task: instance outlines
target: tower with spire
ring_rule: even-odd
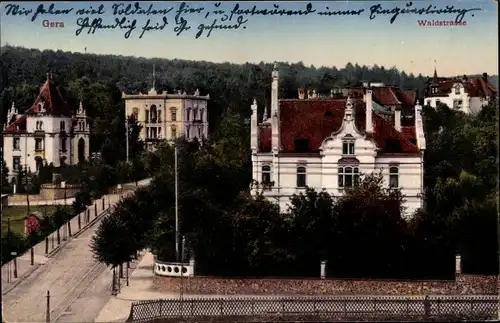
[[[90,152],[88,148],[89,147],[90,131],[90,127],[86,113],[86,111],[83,105],[82,99],[80,99],[79,106],[77,110],[73,120],[73,131],[72,146],[76,147],[77,153],[72,156],[72,164],[80,163],[84,161],[89,159]]]
[[[87,118],[82,105],[75,109],[72,108],[58,90],[51,72],[49,71],[37,97],[29,106],[23,107],[24,113],[19,113],[18,108],[14,102],[8,111],[6,123],[3,133],[3,147],[10,147],[4,151],[4,156],[11,178],[16,178],[16,174],[26,168],[36,173],[44,164],[51,164],[55,167],[77,164],[78,159],[82,162],[89,159],[89,130],[88,123],[81,124]]]

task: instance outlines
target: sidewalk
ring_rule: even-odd
[[[31,201],[30,199],[30,205],[70,205],[74,202],[75,198],[73,197],[71,198],[67,198],[66,200],[62,199],[56,200],[37,200]],[[9,199],[8,205],[11,206],[22,206],[27,205],[27,201],[26,200],[22,200],[12,201]]]
[[[22,281],[31,274],[38,268],[46,263],[59,250],[65,246],[67,242],[81,234],[93,225],[109,208],[113,206],[123,197],[133,192],[133,190],[125,191],[121,194],[109,194],[96,201],[84,211],[70,220],[70,225],[65,224],[59,229],[60,240],[60,244],[57,243],[57,230],[48,236],[48,246],[45,239],[33,247],[34,259],[34,265],[31,265],[31,252],[29,248],[24,254],[17,257],[17,259],[3,265],[1,271],[2,294],[4,295],[17,286]],[[139,181],[138,186],[143,186],[148,184],[150,180],[145,180]],[[17,267],[17,278],[14,278],[14,268]],[[127,183],[126,185],[135,187],[135,183]],[[69,229],[71,229],[72,236],[69,238]]]

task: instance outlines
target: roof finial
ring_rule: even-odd
[[[154,91],[155,87],[155,64],[153,64],[153,80],[152,88]]]
[[[434,60],[434,76],[433,74],[434,80],[438,81],[436,80],[438,79],[436,65],[436,60]]]
[[[352,106],[353,108],[351,95],[349,92],[347,99],[346,106],[346,110],[352,111]]]
[[[79,104],[79,109],[80,111],[83,110],[83,104],[81,98]]]

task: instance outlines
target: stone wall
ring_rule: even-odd
[[[81,191],[82,185],[66,184],[66,189],[57,184],[42,184],[40,188],[40,192],[39,197],[40,195],[41,200],[55,200],[64,199],[66,190],[66,198],[71,198],[75,197],[77,193]]]
[[[399,281],[377,280],[351,280],[329,279],[251,279],[221,278],[196,276],[183,279],[183,285],[184,293],[189,294],[250,295],[264,294],[271,295],[367,295],[457,295],[463,294],[492,295],[498,295],[498,283],[497,276],[486,276],[466,275],[458,274],[455,281]],[[154,285],[156,289],[161,291],[176,292],[180,291],[181,278],[154,276]]]

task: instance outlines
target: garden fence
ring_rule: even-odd
[[[497,296],[435,296],[417,297],[381,296],[370,297],[366,296],[338,296],[320,297],[294,297],[290,298],[260,297],[247,298],[237,297],[226,297],[222,298],[202,297],[167,300],[150,300],[133,303],[129,320],[131,322],[155,322],[193,321],[199,322],[204,321],[262,321],[275,320],[278,316],[280,321],[296,321],[305,319],[309,321],[328,321],[358,319],[383,320],[413,320],[417,319],[438,321],[442,319],[476,319],[483,320],[497,318],[499,303]]]

